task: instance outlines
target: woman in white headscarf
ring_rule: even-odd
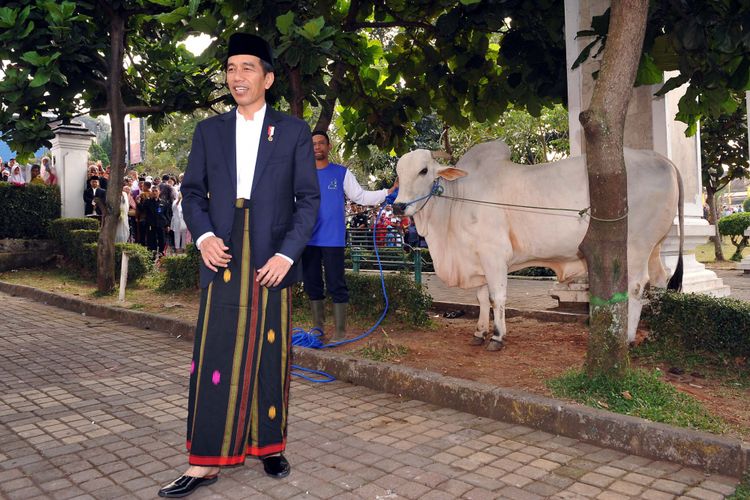
[[[182,253],[187,242],[187,227],[184,221],[182,207],[182,194],[178,191],[178,197],[173,201],[172,208],[172,213],[171,228],[174,232],[175,251],[178,253]]]
[[[130,206],[129,201],[129,193],[124,189],[128,187],[128,191],[130,186],[126,184],[123,188],[121,195],[121,199],[119,207],[119,219],[116,231],[115,240],[116,243],[124,243],[128,242],[130,234],[128,214]]]
[[[24,176],[21,172],[20,166],[16,164],[13,168],[9,177],[8,182],[18,185],[25,185],[26,181]]]

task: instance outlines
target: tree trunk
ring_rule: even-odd
[[[708,218],[708,222],[714,226],[715,233],[713,239],[715,254],[715,261],[725,261],[725,258],[723,254],[723,249],[721,243],[721,237],[718,226],[718,216],[716,206],[716,191],[712,186],[708,185],[706,186],[707,200],[707,204],[709,208]]]
[[[289,79],[291,91],[290,111],[293,116],[302,119],[304,118],[304,107],[303,109],[304,91],[302,85],[301,71],[299,67],[288,68],[287,74]]]
[[[605,375],[612,377],[620,377],[628,367],[627,334],[628,308],[627,237],[628,227],[627,181],[623,149],[624,124],[642,49],[648,10],[648,0],[612,0],[609,31],[598,77],[595,83],[590,107],[579,116],[585,133],[587,148],[587,164],[591,211],[589,228],[580,247],[588,266],[590,292],[590,333],[585,369],[589,376]]]
[[[316,131],[327,131],[333,118],[336,103],[338,99],[339,90],[345,71],[346,67],[343,62],[339,61],[335,63],[332,75],[326,95],[321,107],[321,111],[317,122],[314,129]]]
[[[125,150],[124,105],[121,92],[121,84],[124,52],[125,34],[125,18],[123,13],[116,11],[112,14],[110,30],[111,46],[108,77],[106,82],[107,88],[107,105],[111,126],[112,151],[110,176],[108,183],[106,202],[108,215],[104,219],[99,236],[97,256],[97,288],[100,293],[110,293],[115,287],[114,265],[114,242],[116,230],[120,215],[119,209],[121,197],[123,178],[125,174]]]

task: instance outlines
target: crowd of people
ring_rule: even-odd
[[[128,170],[127,176],[123,179],[122,194],[119,208],[120,216],[115,241],[135,243],[145,246],[157,257],[172,253],[182,253],[191,239],[182,215],[182,196],[180,191],[183,174],[177,176],[165,174],[160,177],[154,177],[145,173],[139,175],[138,170]],[[84,215],[101,221],[111,172],[109,167],[104,168],[100,163],[91,163],[88,168],[87,180],[83,195],[84,207]]]
[[[29,184],[34,185],[52,185],[57,184],[57,178],[49,158],[45,156],[40,159],[39,163],[25,164],[18,163],[15,158],[10,158],[6,163],[0,156],[0,182],[7,182],[17,186],[21,186]]]

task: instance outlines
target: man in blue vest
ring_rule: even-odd
[[[324,302],[326,289],[332,298],[335,324],[334,340],[341,340],[346,334],[346,310],[349,299],[348,290],[344,276],[345,226],[345,197],[360,205],[379,205],[397,188],[397,181],[391,188],[374,191],[363,190],[352,173],[345,166],[329,162],[329,154],[331,150],[330,140],[326,132],[316,131],[311,134],[321,196],[318,216],[312,235],[302,255],[303,279],[305,292],[310,300],[313,318],[313,326],[322,329],[324,321]],[[325,268],[325,289],[322,269]]]

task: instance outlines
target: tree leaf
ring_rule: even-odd
[[[635,81],[635,86],[644,85],[651,85],[661,83],[663,80],[663,72],[654,62],[654,60],[648,53],[642,54]]]
[[[464,5],[471,5],[479,3],[482,0],[460,0],[460,3]]]
[[[34,78],[29,85],[30,87],[35,88],[43,86],[49,82],[51,75],[46,70],[41,70],[36,73]]]
[[[302,28],[302,35],[309,40],[314,40],[320,33],[325,23],[323,16],[313,19],[304,24]]]
[[[291,27],[294,23],[294,14],[291,10],[282,15],[276,17],[276,26],[279,32],[284,35],[288,35]]]

